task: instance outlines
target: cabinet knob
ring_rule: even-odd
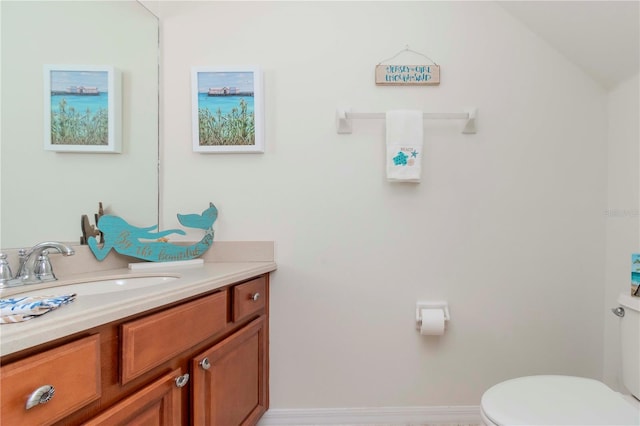
[[[254,294],[250,296],[250,299],[253,301],[257,301],[260,297],[260,293],[258,292],[254,293]]]
[[[611,310],[616,316],[621,317],[621,318],[625,316],[625,311],[623,307],[618,307],[616,308],[612,308]]]
[[[188,373],[185,374],[180,376],[175,379],[175,383],[178,388],[181,388],[185,386],[188,382],[190,377]]]
[[[207,370],[211,367],[211,365],[208,359],[209,358],[204,358],[203,360],[199,362],[199,366],[200,365],[202,369]]]
[[[38,405],[46,403],[53,398],[55,392],[55,388],[51,385],[44,385],[35,390],[29,397],[26,403],[26,410],[30,409]]]

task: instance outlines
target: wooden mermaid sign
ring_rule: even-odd
[[[205,233],[204,237],[195,244],[187,245],[178,245],[167,242],[166,236],[173,234],[186,235],[185,231],[178,229],[174,229],[158,232],[153,232],[158,226],[142,228],[131,225],[118,216],[104,215],[99,218],[98,228],[103,234],[104,243],[100,248],[94,236],[89,237],[87,243],[98,260],[103,260],[112,249],[121,254],[150,261],[161,262],[187,260],[199,257],[212,245],[214,235],[213,224],[217,218],[218,210],[211,202],[209,207],[200,214],[177,215],[179,223],[186,227],[203,229]]]

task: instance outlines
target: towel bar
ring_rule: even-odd
[[[386,117],[385,113],[357,112],[353,112],[348,108],[338,108],[336,111],[336,129],[338,134],[352,134],[352,119],[383,119]],[[424,119],[463,119],[467,121],[461,133],[468,134],[476,134],[476,128],[477,108],[467,108],[465,113],[423,113]]]

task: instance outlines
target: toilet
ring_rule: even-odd
[[[524,425],[608,425],[640,425],[640,298],[621,293],[618,299],[620,306],[624,311],[624,316],[620,318],[622,353],[622,377],[624,385],[633,395],[624,395],[614,391],[604,384],[596,380],[578,377],[555,375],[545,375],[522,377],[505,381],[493,386],[484,393],[481,400],[481,417],[485,426]]]

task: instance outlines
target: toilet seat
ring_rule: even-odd
[[[599,381],[584,378],[567,376],[530,376],[509,380],[498,384],[486,391],[482,397],[481,405],[483,421],[489,425],[632,425],[640,426],[640,408],[634,407],[620,395]]]

